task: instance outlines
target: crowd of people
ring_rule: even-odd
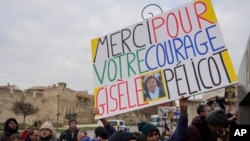
[[[145,121],[140,122],[137,124],[138,128],[138,131],[118,131],[112,126],[111,126],[106,118],[100,119],[104,126],[99,126],[95,128],[94,133],[94,137],[88,136],[87,130],[82,130],[77,127],[77,119],[73,118],[68,121],[69,128],[61,132],[59,138],[56,137],[56,133],[52,123],[48,121],[46,121],[39,127],[26,128],[22,133],[19,133],[18,129],[18,121],[14,118],[10,118],[5,121],[4,127],[3,134],[0,135],[0,141],[66,141],[229,141],[229,136],[230,126],[237,123],[238,110],[232,114],[230,111],[231,109],[230,105],[226,106],[222,103],[220,103],[224,101],[219,101],[219,96],[206,103],[201,103],[197,108],[197,116],[193,118],[190,125],[188,125],[188,115],[187,111],[188,107],[188,98],[184,98],[183,96],[179,98],[180,116],[175,130],[173,132],[166,124],[164,130],[161,134],[157,126]],[[93,114],[98,114],[98,108],[93,108]],[[214,104],[219,104],[219,106],[214,106]]]

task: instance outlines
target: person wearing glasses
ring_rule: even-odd
[[[25,139],[25,141],[38,141],[39,137],[39,128],[35,127],[34,127],[30,129],[29,128],[28,135]]]

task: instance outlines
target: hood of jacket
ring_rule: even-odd
[[[18,133],[18,123],[16,119],[14,118],[10,118],[6,120],[4,126],[4,134],[8,137],[13,134],[16,133]],[[10,121],[14,121],[15,122],[17,126],[16,125],[16,129],[13,129],[9,128],[9,123]]]

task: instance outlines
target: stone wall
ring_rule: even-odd
[[[92,108],[93,102],[92,104],[93,99],[87,101],[90,101],[82,107],[77,104],[78,99],[76,96],[77,91],[72,90],[67,88],[53,87],[49,87],[43,91],[37,90],[30,91],[26,93],[19,91],[15,91],[11,94],[9,89],[0,88],[0,115],[1,113],[0,122],[3,123],[6,119],[10,117],[15,117],[19,123],[23,123],[23,115],[15,115],[11,110],[13,103],[20,100],[25,95],[25,102],[31,103],[34,106],[40,109],[37,114],[31,115],[26,117],[26,124],[34,124],[35,121],[43,122],[47,120],[57,124],[57,115],[59,110],[60,115],[58,117],[58,124],[67,124],[68,120],[65,115],[73,115],[73,113],[76,113],[80,123],[88,123],[93,122]],[[80,117],[84,114],[84,118]]]
[[[19,91],[15,91],[11,93],[9,92],[11,91],[7,90],[1,89],[0,92],[0,102],[1,100],[0,105],[0,122],[4,122],[8,117],[15,117],[21,121],[21,116],[17,116],[12,112],[10,112],[12,107],[13,103],[19,99],[20,99],[23,94],[23,93]]]
[[[76,115],[79,124],[90,123],[94,123],[98,122],[94,118],[92,113],[93,109],[93,95],[88,94],[87,92],[82,92],[86,95],[82,97],[77,95],[78,92],[65,87],[67,86],[63,84],[61,86],[59,83],[57,88],[56,86],[50,87],[42,87],[41,89],[37,88],[28,90],[24,92],[20,91],[13,91],[11,95],[10,90],[0,88],[0,115],[1,113],[0,122],[3,123],[6,119],[10,117],[15,117],[19,123],[23,123],[23,115],[16,115],[10,110],[14,102],[21,100],[22,97],[25,96],[25,102],[31,103],[34,106],[39,108],[39,112],[33,115],[27,116],[25,122],[31,125],[36,121],[41,123],[47,120],[57,124],[57,120],[60,125],[68,125],[68,117]],[[122,119],[128,122],[136,122],[145,120],[149,120],[150,115],[158,113],[157,106],[146,108],[127,113],[107,118],[110,119]]]

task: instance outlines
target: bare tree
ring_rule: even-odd
[[[11,110],[17,115],[22,114],[23,116],[23,123],[25,126],[25,120],[27,116],[33,115],[37,113],[40,109],[39,108],[34,106],[31,103],[27,102],[23,101],[25,100],[18,100],[20,101],[16,101],[13,105]]]

